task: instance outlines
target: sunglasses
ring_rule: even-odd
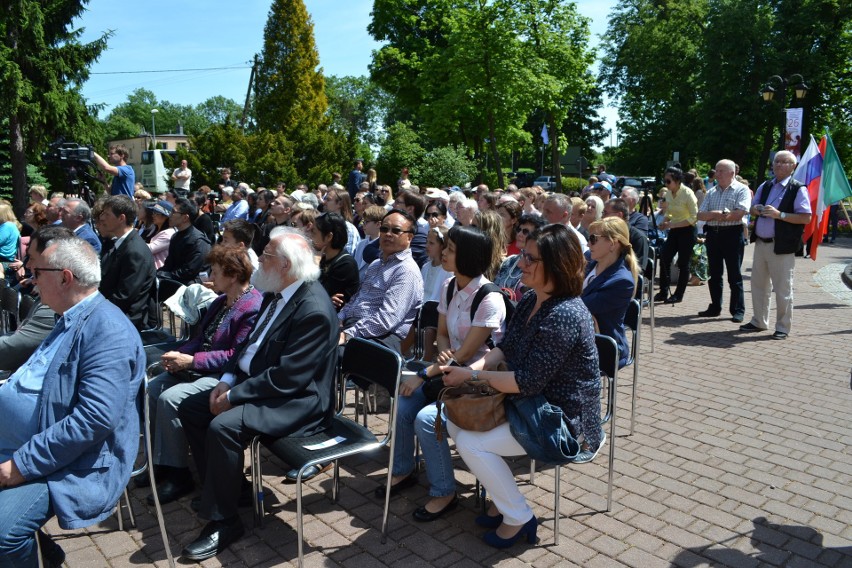
[[[526,264],[533,264],[541,261],[543,259],[534,257],[530,254],[523,250],[518,254]]]
[[[518,232],[524,234],[522,235],[529,236],[534,230],[535,229],[522,228],[521,227],[518,231]]]
[[[380,232],[383,234],[391,233],[397,236],[402,234],[407,233],[413,234],[415,232],[411,230],[404,230],[399,227],[391,227],[382,225],[380,228]]]
[[[355,203],[359,203],[362,202],[362,198],[357,198],[357,196],[354,200]]]
[[[442,215],[438,212],[430,212],[432,213],[427,213],[425,214],[425,218],[438,218]]]
[[[665,184],[670,184],[674,182],[674,180],[670,178],[665,178],[664,181]]]
[[[597,244],[596,243],[601,239],[609,238],[607,236],[595,234],[590,234],[588,239],[588,243],[591,245]]]

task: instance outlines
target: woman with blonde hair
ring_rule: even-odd
[[[16,260],[20,238],[20,233],[22,226],[16,217],[11,206],[6,200],[0,201],[0,262],[3,268],[5,277],[10,285],[15,284],[17,280],[15,274],[16,268],[8,266]]]
[[[588,243],[591,260],[587,265],[583,291],[581,298],[594,318],[598,332],[613,338],[619,346],[619,366],[624,366],[628,360],[630,351],[624,326],[624,320],[629,303],[634,296],[639,274],[638,263],[629,239],[629,228],[625,221],[617,217],[609,217],[593,222],[590,226]]]
[[[580,226],[590,232],[589,228],[592,223],[601,219],[603,214],[604,205],[602,199],[596,195],[590,195],[585,198],[585,202],[587,207],[586,211],[580,221]]]
[[[493,243],[493,247],[491,253],[491,262],[484,274],[490,281],[494,280],[506,255],[506,249],[507,243],[502,219],[498,213],[493,210],[479,211],[475,214],[473,225],[490,237]]]

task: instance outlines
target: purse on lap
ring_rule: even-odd
[[[441,406],[445,406],[446,415],[448,419],[461,429],[481,432],[488,431],[506,422],[506,415],[504,403],[506,394],[493,388],[484,380],[468,382],[456,387],[446,387],[441,390],[437,400],[437,414],[441,417]],[[440,418],[435,422],[436,438],[439,442],[443,439],[442,430],[442,422]]]

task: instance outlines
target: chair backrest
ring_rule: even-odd
[[[639,300],[633,299],[628,306],[625,316],[624,323],[629,328],[635,333],[637,331],[639,324],[639,319],[641,307]]]
[[[649,253],[647,257],[646,263],[643,269],[643,276],[647,279],[653,280],[655,274],[656,258],[656,251],[652,246],[649,250]]]
[[[24,320],[29,314],[35,304],[36,300],[30,295],[25,294],[21,296],[19,308],[19,322]]]
[[[358,338],[352,338],[346,344],[341,365],[342,369],[343,380],[353,377],[384,387],[389,393],[391,397],[395,398],[403,364],[403,361],[399,354],[376,342]]]
[[[644,301],[645,289],[645,280],[641,273],[637,275],[636,288],[635,286],[634,298],[640,301]]]
[[[14,288],[5,287],[0,290],[0,319],[2,319],[2,332],[7,333],[12,331],[16,328],[18,320],[20,297],[20,293]]]

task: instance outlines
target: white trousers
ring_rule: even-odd
[[[795,264],[795,254],[775,254],[773,249],[774,243],[766,243],[758,240],[754,244],[754,251],[751,280],[751,292],[754,315],[751,322],[754,326],[763,329],[769,329],[770,296],[774,289],[777,314],[775,328],[777,332],[790,333],[793,308],[793,279]]]
[[[477,432],[460,429],[451,422],[447,420],[447,428],[456,445],[457,450],[470,470],[484,486],[496,507],[503,516],[503,522],[508,525],[515,526],[523,525],[533,517],[533,512],[518,488],[514,475],[503,457],[527,455],[524,450],[511,434],[509,424],[505,423],[487,432]]]

